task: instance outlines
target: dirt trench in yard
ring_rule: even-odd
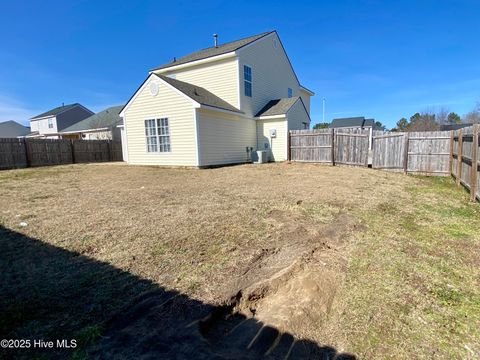
[[[322,331],[328,331],[328,321],[346,264],[345,251],[349,232],[362,230],[363,225],[346,213],[339,213],[331,223],[319,228],[314,226],[304,217],[280,210],[271,210],[267,216],[267,221],[280,232],[273,247],[258,250],[257,254],[224,286],[224,303],[220,306],[209,305],[191,299],[184,295],[163,290],[144,295],[133,304],[120,312],[109,322],[104,338],[89,351],[93,358],[117,357],[124,358],[132,357],[143,359],[153,358],[238,359],[302,359],[306,358],[349,359],[355,358],[312,340],[320,337]]]

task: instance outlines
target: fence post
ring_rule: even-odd
[[[406,131],[404,134],[404,150],[403,167],[404,173],[407,174],[408,172],[408,159],[409,141],[409,135]]]
[[[69,140],[71,141],[71,153],[72,163],[75,163],[76,162],[75,159],[74,141],[74,139]]]
[[[463,134],[462,129],[460,129],[458,135],[458,139],[457,160],[456,179],[456,183],[458,187],[459,185],[460,187],[461,173],[463,158]]]
[[[24,145],[25,149],[26,161],[27,167],[31,167],[31,153],[29,145],[28,147],[27,139],[25,138],[23,138]]]
[[[336,129],[332,128],[331,133],[331,160],[332,166],[335,166],[335,130]]]
[[[291,162],[291,131],[288,131],[287,144],[288,151],[287,152],[287,161]]]
[[[112,142],[112,140],[108,140],[107,144],[108,154],[108,161],[112,161],[113,159]]]
[[[478,146],[479,126],[477,125],[473,125],[473,140],[472,145],[471,168],[470,185],[471,201],[476,202],[476,194],[478,186],[477,181],[478,158]]]
[[[449,175],[452,176],[453,174],[452,166],[453,162],[453,158],[454,140],[454,132],[452,129],[450,132],[450,145],[449,149],[450,151],[448,167],[449,171]]]

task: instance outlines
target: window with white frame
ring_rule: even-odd
[[[252,70],[249,66],[245,65],[244,66],[244,92],[245,96],[250,97],[252,97]]]
[[[53,120],[54,119],[50,118],[48,120],[48,128],[51,129],[53,128]]]
[[[289,98],[291,98],[293,95],[292,89],[290,88],[289,87],[287,91],[288,97]]]
[[[151,119],[145,120],[145,132],[146,138],[147,152],[171,152],[168,118],[159,118],[157,119]]]

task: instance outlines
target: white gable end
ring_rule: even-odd
[[[250,116],[254,116],[268,101],[288,97],[288,88],[292,89],[292,96],[300,96],[300,89],[298,81],[280,41],[276,33],[272,33],[238,50],[239,62],[240,94],[240,109]],[[252,97],[245,96],[244,75],[244,64],[251,68],[252,78]]]

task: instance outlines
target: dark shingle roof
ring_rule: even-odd
[[[89,130],[96,129],[107,128],[118,125],[123,124],[123,119],[118,115],[123,107],[123,104],[118,106],[111,107],[91,116],[64,129],[60,132],[73,132]]]
[[[49,116],[55,116],[76,106],[80,106],[80,104],[79,103],[75,103],[73,104],[65,105],[55,108],[43,113],[31,118],[32,120]]]
[[[231,111],[240,113],[244,113],[238,109],[207,90],[201,87],[177,80],[163,75],[155,74],[155,75],[169,84],[192,99],[203,105],[205,105],[213,107]]]
[[[366,119],[363,117],[354,117],[350,118],[341,118],[333,119],[332,123],[329,126],[329,128],[352,127],[374,127],[375,123],[374,119]]]
[[[290,98],[285,98],[273,100],[270,101],[254,116],[258,117],[263,116],[272,116],[285,114],[296,102],[300,97],[292,97]]]
[[[160,66],[156,68],[152,69],[152,71],[158,70],[182,64],[211,57],[220,55],[234,51],[255,41],[273,32],[275,32],[271,31],[252,36],[242,39],[222,44],[216,47],[211,47],[200,50],[179,58],[169,63]]]
[[[30,133],[30,128],[24,126],[12,120],[8,121],[2,122],[0,124],[0,138],[15,138],[20,136],[24,136]]]
[[[438,130],[443,131],[458,130],[463,128],[472,126],[474,124],[470,123],[465,123],[467,124],[446,124],[440,125],[440,129]]]

